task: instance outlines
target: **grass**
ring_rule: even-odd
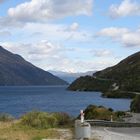
[[[0,125],[0,140],[40,140],[44,138],[47,139],[47,138],[50,139],[59,139],[64,137],[63,133],[57,129],[52,128],[48,129],[38,129],[27,126],[22,125],[18,122],[20,121],[16,121],[12,122],[1,122]],[[68,131],[70,131],[69,129]],[[67,139],[69,139],[68,137]]]
[[[0,140],[33,140],[52,139],[70,139],[72,136],[72,132],[69,126],[72,120],[71,119],[67,114],[63,113],[51,113],[35,111],[33,111],[23,115],[19,120],[14,120],[13,117],[7,114],[1,114],[0,117]]]

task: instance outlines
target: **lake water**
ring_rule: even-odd
[[[79,92],[67,91],[66,88],[68,87],[62,87],[58,86],[54,87],[50,86],[27,86],[25,87],[0,87],[0,112],[4,112],[9,113],[17,117],[25,113],[26,112],[33,110],[38,110],[50,112],[66,112],[74,116],[78,115],[80,110],[86,108],[89,104],[102,105],[104,106],[113,108],[115,110],[128,110],[130,105],[131,100],[127,99],[109,99],[100,97],[101,93],[97,92]]]

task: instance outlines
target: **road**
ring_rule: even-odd
[[[94,138],[100,140],[140,140],[140,128],[114,128],[98,127],[92,127],[92,138]]]

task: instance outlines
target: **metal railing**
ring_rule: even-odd
[[[134,123],[120,122],[112,121],[111,123],[111,121],[97,120],[85,120],[85,121],[90,123],[91,125],[92,127],[92,125],[97,126],[113,127],[140,127],[140,123]]]

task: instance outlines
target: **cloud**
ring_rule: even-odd
[[[96,49],[90,51],[94,56],[99,57],[108,57],[112,55],[112,52],[110,50],[104,49],[97,49],[95,50]]]
[[[3,28],[1,29],[12,27],[20,28],[24,26],[24,23],[21,22],[8,17],[0,17],[0,29]]]
[[[114,41],[121,43],[124,47],[140,47],[140,29],[136,30],[137,31],[132,31],[126,28],[122,28],[110,27],[111,28],[106,28],[101,30],[98,34],[98,36],[102,36],[109,37]]]
[[[91,33],[83,29],[81,29],[79,28],[79,24],[74,22],[70,25],[60,24],[54,24],[50,23],[52,24],[42,23],[28,23],[23,27],[22,34],[24,34],[28,35],[30,32],[30,34],[34,34],[35,31],[39,31],[40,32],[38,35],[38,36],[34,36],[35,39],[40,40],[38,39],[43,40],[41,39],[46,40],[46,37],[48,41],[49,40],[57,42],[71,41],[82,42],[86,42],[93,38],[92,37]],[[39,37],[39,34],[41,35],[40,39]],[[73,25],[73,29],[72,27]]]
[[[1,45],[5,47],[7,49],[13,52],[14,53],[19,54],[24,57],[24,58],[30,62],[34,63],[33,64],[46,70],[52,69],[59,70],[66,70],[64,71],[72,70],[71,66],[71,62],[69,58],[66,56],[66,52],[69,51],[65,47],[61,45],[61,47],[59,44],[55,44],[49,41],[45,40],[34,44],[32,43],[27,44],[19,43],[10,43],[12,42],[1,43]]]
[[[140,17],[140,3],[136,2],[137,1],[127,0],[123,0],[121,4],[119,5],[113,4],[110,8],[110,16],[113,18],[125,17],[126,16],[139,15]]]
[[[43,56],[44,55],[46,57],[50,56],[49,57],[49,58],[54,57],[52,58],[58,57],[55,55],[59,55],[61,51],[62,52],[66,50],[61,46],[59,44],[55,44],[55,45],[50,42],[46,40],[39,42],[35,45],[32,45],[31,52],[30,50],[28,54],[31,55],[29,56],[36,55],[34,56],[39,55]]]
[[[11,32],[7,31],[0,31],[0,37],[10,37],[12,35]]]
[[[36,37],[43,36],[43,33],[39,32],[34,32],[32,33],[31,33],[30,37]]]
[[[31,0],[31,1],[23,3],[18,5],[14,8],[10,8],[8,11],[8,15],[9,17],[19,21],[26,21],[24,22],[31,21],[45,21],[50,19],[54,19],[63,18],[67,16],[89,15],[87,16],[91,15],[92,11],[93,0],[62,0],[64,1],[56,0]]]
[[[79,26],[80,25],[76,22],[72,23],[70,26],[70,30],[73,31],[74,31],[78,30]]]
[[[7,0],[0,0],[0,4],[5,1]]]
[[[130,31],[126,28],[122,28],[112,27],[108,27],[110,28],[105,28],[100,31],[99,34],[101,35],[108,36],[113,38],[116,37],[114,38],[121,36],[119,35],[127,33]]]
[[[68,48],[68,50],[65,46],[58,44],[56,44],[46,40],[33,44],[33,43],[26,44],[20,43],[13,43],[9,42],[5,43],[1,43],[2,47],[3,46],[14,53],[22,55],[25,59],[37,66],[44,69],[45,70],[54,70],[72,72],[76,72],[83,71],[96,70],[100,70],[109,66],[111,66],[116,63],[116,60],[114,59],[106,58],[102,57],[97,59],[95,58],[93,62],[93,56],[92,59],[76,59],[69,57],[69,55],[73,55],[74,53],[78,54],[79,52],[79,50],[71,48]],[[80,52],[81,54],[89,57],[90,53],[89,51],[87,54],[87,48],[85,48],[85,51]]]

